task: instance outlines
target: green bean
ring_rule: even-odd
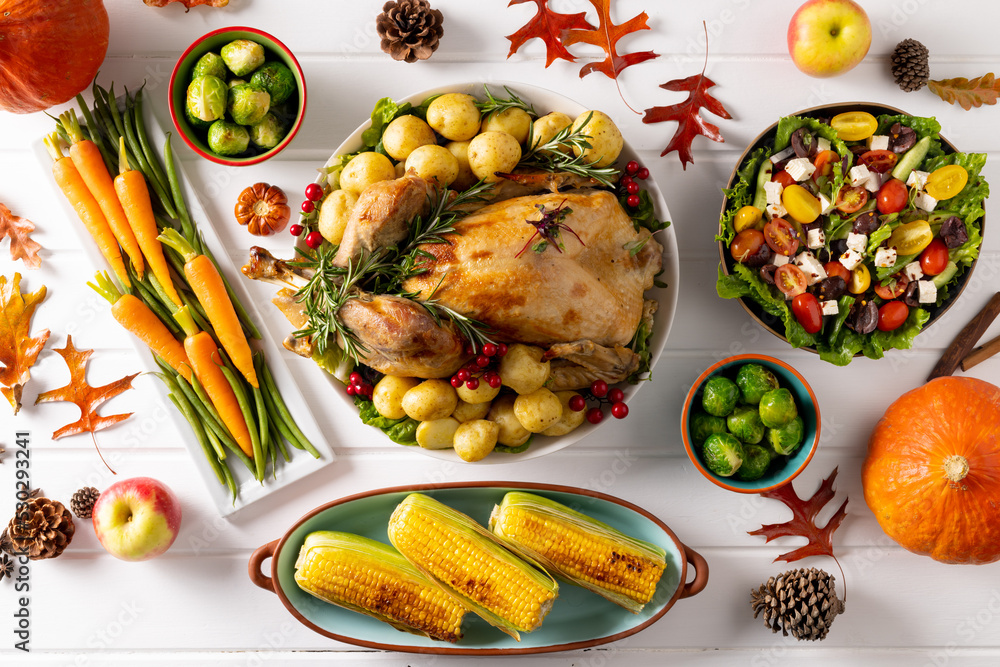
[[[233,452],[247,467],[252,473],[255,469],[254,464],[238,445],[221,422],[215,420],[209,410],[210,402],[204,402],[183,378],[176,377],[176,383],[181,391],[186,395],[209,429],[213,431],[222,443]]]
[[[135,295],[147,305],[168,329],[176,336],[183,334],[181,328],[152,291],[150,287],[143,281],[138,280],[129,263],[128,267],[132,285],[135,289]]]
[[[192,298],[190,294],[187,290],[179,290],[178,293],[182,301],[189,309],[191,314],[199,328],[209,333],[218,344],[218,341],[212,328],[205,315],[200,303],[196,298]]]
[[[155,373],[168,388],[168,395],[191,425],[208,458],[214,469],[218,461],[213,454],[213,450],[208,444],[204,429],[195,414],[195,410],[181,390],[177,380],[178,376],[172,375],[173,370],[162,361],[159,357],[155,357],[158,365],[168,373]],[[220,476],[220,483],[225,483]],[[215,471],[219,476],[219,470]]]
[[[117,99],[114,93],[114,84],[112,83],[107,91],[104,91],[114,124],[119,136],[124,136],[125,134],[123,123],[118,105]]]
[[[136,132],[140,145],[155,176],[165,192],[169,191],[169,186],[167,182],[167,178],[160,163],[159,159],[148,140],[143,113],[143,85],[136,93],[135,98],[135,112],[134,117],[136,128]],[[177,217],[175,210],[172,205],[168,213],[173,219]]]
[[[197,399],[204,408],[203,416],[206,423],[219,439],[229,449],[242,451],[220,417],[215,407],[197,377],[192,375],[190,385]],[[225,451],[220,458],[226,458]]]
[[[213,448],[208,441],[208,437],[188,407],[184,406],[181,399],[175,393],[168,393],[168,397],[175,406],[187,419],[200,443],[207,459],[221,484],[226,485],[226,479],[222,472],[218,466],[218,461],[213,455]]]
[[[268,425],[268,419],[263,397],[259,387],[250,387],[254,396],[254,402],[259,431],[259,435],[262,449],[267,448],[273,453],[273,444],[270,440],[270,431]]]
[[[272,418],[269,422],[272,442],[274,442],[277,448],[285,462],[289,462],[291,459],[283,437],[278,429],[277,423]]]
[[[215,453],[217,460],[222,460],[225,456],[225,452],[215,433],[210,429],[206,429],[205,431],[207,438]]]
[[[173,157],[173,153],[170,141],[171,133],[167,132],[164,147],[164,159],[169,187],[182,229],[182,233],[190,242],[195,235],[194,226],[184,199],[179,178]]]
[[[229,367],[223,366],[221,370],[232,387],[250,434],[252,444],[253,460],[256,465],[256,471],[255,478],[259,481],[263,481],[265,462],[258,430],[255,426],[251,409],[245,390],[235,374]]]
[[[276,408],[281,418],[287,425],[294,438],[302,447],[316,458],[320,457],[319,453],[298,427],[286,406],[278,390],[272,375],[266,363],[262,364],[264,382],[266,385],[266,390],[270,393]]]

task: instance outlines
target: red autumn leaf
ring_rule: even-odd
[[[841,525],[846,515],[847,498],[822,529],[815,524],[815,517],[834,496],[833,484],[839,471],[836,467],[813,496],[807,500],[801,498],[795,493],[791,482],[774,490],[761,493],[762,497],[780,500],[793,511],[793,518],[785,523],[764,525],[758,530],[749,532],[750,535],[765,535],[767,543],[778,537],[791,536],[805,536],[809,541],[807,545],[778,556],[775,561],[781,560],[790,563],[809,556],[829,556],[835,558],[832,546],[832,534]]]
[[[984,105],[996,105],[1000,94],[1000,80],[995,79],[993,72],[970,80],[963,77],[941,80],[934,80],[928,81],[928,88],[945,101],[952,104],[958,103],[966,110]]]
[[[584,30],[594,28],[584,18],[585,12],[570,14],[557,13],[547,7],[547,0],[510,0],[508,7],[533,1],[539,10],[530,21],[514,33],[505,37],[512,43],[507,58],[511,56],[530,39],[540,38],[546,44],[546,68],[557,58],[572,62],[576,59],[566,48],[561,40],[568,30]]]
[[[613,79],[617,79],[618,75],[627,67],[658,57],[656,53],[649,51],[638,52],[622,55],[617,52],[617,44],[620,39],[639,30],[649,30],[647,23],[648,15],[644,12],[621,24],[615,25],[610,16],[611,0],[589,0],[598,12],[600,23],[598,27],[571,31],[563,36],[562,42],[566,47],[578,43],[588,43],[599,47],[605,51],[606,55],[605,59],[596,63],[589,63],[583,66],[580,71],[581,78],[594,71],[598,71]]]
[[[10,240],[10,256],[15,260],[22,259],[28,268],[36,269],[40,267],[41,262],[38,253],[42,246],[29,237],[30,233],[35,230],[35,225],[29,220],[13,215],[7,206],[0,202],[0,240],[7,236]]]

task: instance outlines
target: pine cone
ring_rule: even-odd
[[[751,605],[754,611],[754,618],[763,613],[765,625],[776,633],[780,629],[785,637],[791,634],[798,639],[821,640],[825,638],[836,616],[844,611],[844,603],[837,597],[834,577],[822,570],[811,568],[788,571],[771,578],[756,591],[751,590]]]
[[[75,531],[75,527],[70,511],[59,502],[40,496],[28,500],[25,506],[10,521],[0,538],[3,549],[12,555],[26,554],[30,560],[39,560],[59,556],[71,541]]]
[[[101,492],[94,487],[85,487],[78,490],[72,497],[70,503],[70,507],[74,515],[81,519],[91,519],[93,508]]]
[[[411,63],[429,58],[439,45],[439,41],[443,34],[443,16],[440,10],[431,9],[427,0],[391,0],[383,5],[383,12],[377,17],[376,24],[377,32],[381,39],[381,49],[394,59]]]
[[[929,76],[928,50],[921,42],[911,39],[905,39],[897,44],[891,57],[891,71],[897,85],[905,92],[912,92],[920,89],[927,83]]]

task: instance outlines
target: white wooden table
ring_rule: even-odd
[[[252,549],[281,535],[304,512],[331,499],[383,486],[441,481],[493,479],[552,482],[606,491],[649,509],[710,561],[708,588],[635,637],[590,651],[520,659],[519,664],[566,665],[752,664],[996,665],[1000,659],[1000,566],[947,566],[910,554],[886,539],[864,502],[859,475],[869,431],[890,401],[921,383],[950,340],[999,286],[1000,238],[991,224],[971,285],[943,321],[919,337],[916,349],[835,368],[804,351],[794,351],[750,321],[739,305],[719,299],[714,290],[718,257],[714,239],[722,187],[745,144],[780,115],[822,103],[867,99],[938,117],[948,138],[962,149],[989,152],[986,177],[1000,189],[1000,108],[986,107],[965,112],[926,92],[904,94],[892,83],[887,58],[897,41],[912,36],[930,47],[932,77],[977,76],[1000,65],[995,32],[1000,10],[993,1],[866,0],[875,32],[868,59],[845,76],[820,81],[796,71],[785,50],[785,27],[798,2],[618,0],[613,14],[620,23],[645,8],[653,29],[622,42],[623,51],[654,49],[661,58],[628,69],[621,81],[624,96],[638,109],[681,101],[657,85],[699,72],[704,58],[702,20],[707,21],[711,44],[708,72],[733,119],[718,122],[727,143],[695,140],[695,163],[684,172],[675,154],[660,158],[674,125],[646,126],[619,99],[613,82],[596,73],[580,80],[577,66],[559,60],[546,70],[540,41],[507,60],[508,35],[527,22],[534,5],[506,7],[504,1],[432,0],[446,15],[443,44],[428,62],[396,63],[380,51],[373,24],[382,2],[232,0],[228,9],[148,8],[138,0],[106,0],[113,34],[100,80],[136,88],[143,80],[158,117],[166,119],[167,78],[180,52],[197,37],[220,26],[247,25],[266,29],[288,44],[303,64],[310,92],[306,122],[288,150],[260,166],[230,170],[177,150],[238,266],[254,240],[232,220],[231,209],[239,190],[260,179],[283,187],[297,205],[315,170],[382,96],[398,96],[454,81],[507,79],[549,88],[613,115],[665,193],[681,250],[681,298],[671,335],[650,385],[632,402],[632,416],[563,451],[535,461],[495,466],[450,465],[392,444],[332,403],[328,381],[306,360],[289,361],[338,459],[334,464],[227,520],[219,518],[172,424],[157,380],[147,375],[103,411],[136,411],[132,420],[97,435],[105,456],[122,478],[149,474],[169,484],[183,499],[184,528],[169,553],[139,565],[115,560],[100,547],[89,525],[81,521],[71,547],[57,559],[30,565],[31,654],[13,650],[15,595],[11,581],[0,582],[0,663],[57,665],[466,664],[469,660],[373,652],[329,641],[295,622],[274,597],[249,583],[245,568]],[[848,517],[834,539],[848,583],[847,608],[823,643],[809,644],[772,634],[750,613],[749,590],[787,567],[770,561],[800,541],[788,538],[769,545],[745,532],[788,517],[780,503],[723,491],[700,477],[683,453],[678,417],[685,392],[700,371],[723,356],[744,351],[768,352],[793,364],[813,384],[823,411],[823,437],[818,453],[795,485],[805,495],[839,465],[838,498],[849,496]],[[0,201],[39,226],[33,237],[44,245],[42,269],[28,271],[0,248],[0,272],[22,272],[25,292],[46,283],[50,293],[34,317],[34,329],[50,328],[53,336],[35,367],[20,416],[0,405],[0,442],[9,451],[0,471],[0,505],[5,522],[14,504],[13,436],[16,429],[32,432],[32,483],[65,503],[81,485],[105,488],[113,481],[85,435],[52,442],[48,434],[77,416],[67,404],[32,405],[37,391],[65,383],[65,366],[51,348],[62,347],[69,332],[79,348],[95,348],[88,379],[95,385],[150,366],[109,315],[107,304],[84,285],[95,270],[82,249],[30,146],[53,127],[46,116],[0,114]],[[976,367],[970,375],[1000,383],[1000,358]],[[288,257],[290,235],[269,242],[276,255]],[[554,2],[561,11],[590,10],[583,0]],[[254,294],[265,301],[272,288],[253,285]],[[801,564],[836,569],[829,561],[816,559]]]

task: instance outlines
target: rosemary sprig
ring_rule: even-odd
[[[525,111],[535,119],[538,115],[532,105],[520,98],[508,88],[505,85],[504,89],[510,97],[506,98],[496,98],[485,84],[484,88],[486,100],[482,102],[477,102],[476,105],[483,116],[495,112],[499,113],[511,108],[517,108]]]
[[[599,159],[589,162],[584,158],[584,152],[593,146],[590,142],[591,136],[581,131],[591,119],[591,112],[575,131],[572,124],[562,129],[548,141],[535,145],[532,125],[526,144],[529,148],[524,153],[518,166],[530,166],[550,172],[563,171],[594,179],[606,187],[613,188],[620,172],[616,167],[598,167]]]
[[[495,342],[491,336],[492,332],[486,324],[456,311],[441,303],[435,298],[438,290],[446,277],[442,276],[440,280],[426,299],[419,302],[428,312],[438,326],[442,326],[442,316],[447,318],[453,323],[460,334],[472,344],[473,354],[477,353],[483,344],[490,342]],[[401,295],[405,297],[414,295]]]

